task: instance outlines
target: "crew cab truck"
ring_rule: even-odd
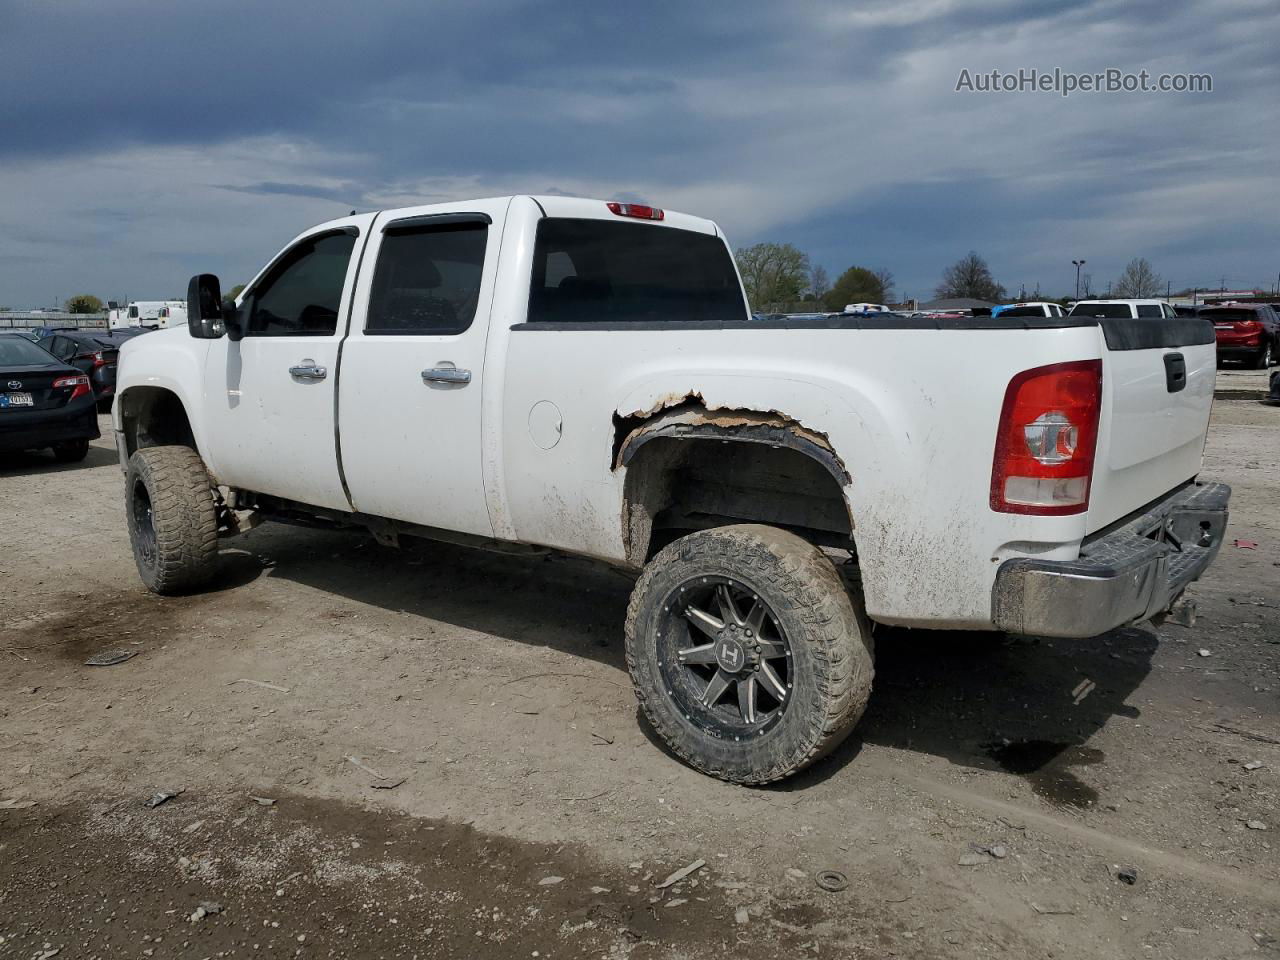
[[[1214,386],[1214,332],[1207,322],[1053,317],[922,319],[888,315],[752,320],[727,241],[714,222],[642,205],[572,198],[516,196],[353,215],[306,230],[261,270],[235,301],[222,302],[217,278],[200,274],[189,285],[188,328],[160,331],[124,345],[113,417],[134,554],[143,583],[161,595],[197,589],[215,574],[218,540],[260,520],[308,520],[368,529],[383,544],[415,535],[508,550],[541,547],[592,557],[638,573],[624,628],[627,665],[643,711],[674,752],[699,770],[739,783],[785,778],[834,748],[859,720],[873,685],[873,623],[1080,638],[1165,615],[1212,560],[1224,535],[1229,488],[1197,481]]]

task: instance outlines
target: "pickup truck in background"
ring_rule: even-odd
[[[1179,319],[1179,315],[1172,306],[1162,300],[1154,299],[1107,299],[1103,300],[1082,300],[1074,304],[1068,315],[1074,317],[1091,317],[1097,319],[1146,319],[1150,320]]]
[[[1036,301],[1034,302],[1020,302],[996,306],[991,311],[992,317],[1003,316],[1008,318],[1019,317],[1061,317],[1067,313],[1059,303]]]
[[[1224,536],[1229,488],[1198,480],[1213,391],[1216,352],[1210,323],[1082,316],[936,320],[888,315],[752,320],[727,241],[714,222],[647,206],[561,197],[515,196],[352,215],[305,231],[268,263],[234,302],[222,300],[215,276],[191,279],[187,328],[157,331],[123,346],[113,418],[135,560],[144,584],[161,595],[197,589],[215,575],[219,539],[260,520],[302,520],[368,530],[386,545],[412,535],[505,550],[526,544],[594,558],[638,574],[625,626],[626,661],[642,709],[671,750],[697,769],[739,783],[768,783],[800,770],[841,742],[862,715],[873,681],[873,623],[1083,638],[1168,614],[1213,558]]]

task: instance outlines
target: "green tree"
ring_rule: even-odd
[[[1149,261],[1144,258],[1135,258],[1129,262],[1114,288],[1114,295],[1118,298],[1152,298],[1162,294],[1165,286],[1163,279],[1154,270]]]
[[[230,299],[235,299],[245,288],[246,284],[237,284],[230,289],[230,291],[225,295]]]
[[[848,303],[861,302],[884,303],[885,290],[883,283],[876,271],[854,265],[843,272],[823,299],[827,307],[834,311],[842,310]]]
[[[993,302],[997,302],[1005,299],[1005,288],[994,280],[988,264],[977,252],[971,251],[968,255],[945,269],[941,283],[937,287],[935,293],[938,298],[969,298]]]
[[[762,310],[799,301],[809,282],[809,261],[807,255],[791,244],[762,243],[737,250],[736,258],[751,309]]]
[[[74,314],[90,314],[102,312],[104,308],[103,301],[95,296],[87,294],[81,294],[70,297],[65,303],[65,311]]]

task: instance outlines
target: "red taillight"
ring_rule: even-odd
[[[52,389],[74,388],[71,395],[68,399],[73,400],[90,393],[89,378],[82,374],[75,376],[66,376],[55,379],[52,385]]]
[[[1245,320],[1241,321],[1237,321],[1235,325],[1237,329],[1243,332],[1251,333],[1260,331],[1263,326],[1262,322],[1257,320]]]
[[[999,512],[1041,515],[1066,515],[1087,511],[1096,448],[1101,398],[1101,360],[1088,360],[1049,365],[1022,372],[1011,380],[1005,395],[996,442],[990,494],[991,508]]]
[[[663,220],[665,216],[664,210],[650,206],[630,203],[607,202],[608,209],[616,215],[651,220]]]
[[[103,352],[97,352],[92,354],[93,364],[94,367],[99,367],[105,365],[106,361]]]

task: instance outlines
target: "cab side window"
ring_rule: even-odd
[[[478,222],[397,226],[393,223],[386,229],[380,248],[366,320],[366,334],[453,335],[469,329],[478,307],[489,224]]]
[[[1164,316],[1159,305],[1148,304],[1137,305],[1137,316],[1141,318],[1160,318]]]
[[[250,297],[247,336],[329,336],[335,334],[346,274],[356,239],[354,232],[342,231],[306,239],[290,250],[253,290]]]

